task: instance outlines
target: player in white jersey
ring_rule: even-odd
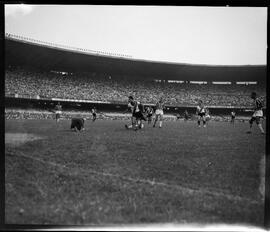
[[[161,97],[159,101],[157,103],[155,109],[156,107],[155,112],[155,120],[153,126],[154,128],[156,124],[159,119],[159,128],[163,127],[162,126],[164,112],[163,111],[164,107],[165,109],[164,103],[162,97]]]
[[[257,96],[256,92],[252,92],[251,95],[251,97],[254,101],[254,112],[249,122],[250,124],[250,131],[249,129],[248,133],[251,133],[251,129],[254,121],[256,121],[256,123],[258,126],[262,134],[264,134],[265,133],[263,129],[261,121],[263,117],[263,109],[262,111],[263,105],[263,100],[258,97]]]
[[[200,128],[200,122],[202,119],[203,123],[203,126],[206,127],[206,108],[203,104],[203,101],[201,100],[199,100],[199,104],[196,109],[196,113],[198,116],[198,125]]]
[[[62,112],[62,106],[59,101],[55,107],[56,121],[58,123],[60,119]]]

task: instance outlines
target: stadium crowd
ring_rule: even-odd
[[[11,70],[7,69],[5,79],[5,94],[10,95],[14,94],[52,98],[72,99],[98,101],[112,101],[121,102],[126,101],[128,95],[132,95],[138,100],[144,103],[155,103],[162,95],[167,105],[196,105],[199,99],[203,100],[204,104],[214,106],[250,106],[252,102],[249,96],[251,91],[256,91],[261,95],[265,96],[266,92],[265,87],[260,86],[232,85],[218,85],[208,84],[206,85],[192,84],[161,83],[152,81],[119,79],[112,78],[108,75],[104,74],[86,73],[64,75],[57,73],[37,71],[22,69],[17,69]]]

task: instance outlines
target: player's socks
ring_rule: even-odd
[[[198,119],[198,125],[200,128],[200,121]]]
[[[207,122],[203,121],[203,127],[206,127],[206,123]]]
[[[261,124],[258,124],[258,126],[262,134],[264,134],[264,131]]]
[[[162,126],[162,121],[160,121],[159,124],[159,128],[163,127]]]

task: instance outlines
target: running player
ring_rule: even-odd
[[[163,127],[162,126],[164,112],[163,111],[164,107],[165,109],[164,103],[162,98],[162,96],[158,102],[157,101],[155,113],[156,117],[155,115],[155,120],[153,126],[154,128],[156,124],[159,119],[159,128]]]
[[[153,111],[153,108],[151,107],[147,107],[146,111],[147,115],[148,123],[149,125],[152,121]]]
[[[230,121],[233,125],[235,121],[236,114],[233,110],[231,113],[231,121]]]
[[[206,117],[205,119],[206,112],[206,108],[203,104],[203,101],[201,100],[199,100],[199,104],[196,109],[196,113],[198,116],[198,125],[200,128],[200,122],[202,119],[203,123],[203,126],[206,127]]]
[[[56,119],[56,123],[58,123],[59,122],[62,111],[62,107],[60,103],[59,101],[55,107]]]
[[[96,113],[96,109],[94,106],[91,111],[92,111],[92,121],[93,123],[96,119],[96,115],[97,117]]]
[[[263,105],[263,100],[258,97],[257,96],[256,92],[252,92],[251,95],[251,97],[254,101],[254,112],[249,122],[250,124],[250,131],[249,129],[248,133],[251,133],[251,129],[254,121],[256,121],[256,123],[258,126],[262,134],[264,134],[265,133],[263,129],[261,121],[263,117],[263,109],[262,111]]]

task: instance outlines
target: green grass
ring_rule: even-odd
[[[92,122],[86,121],[86,131],[79,133],[69,131],[70,121],[66,120],[61,121],[56,128],[54,120],[6,120],[5,133],[31,133],[43,138],[16,147],[6,143],[5,152],[5,219],[8,224],[96,225],[114,225],[148,223],[210,223],[244,224],[263,226],[263,200],[259,191],[260,179],[260,163],[265,151],[265,136],[260,134],[258,128],[254,127],[254,134],[246,134],[248,123],[236,123],[234,127],[228,123],[222,122],[211,122],[207,128],[197,128],[196,122],[165,122],[162,129],[156,128],[146,125],[143,130],[135,131],[125,129],[124,124],[130,121],[108,120]]]

